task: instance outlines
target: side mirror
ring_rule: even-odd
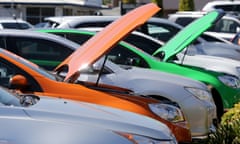
[[[28,82],[26,77],[22,75],[18,74],[16,75],[14,75],[14,76],[10,78],[9,83],[11,89],[20,89],[20,90],[27,87],[28,86]]]

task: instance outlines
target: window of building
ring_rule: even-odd
[[[55,8],[41,8],[33,7],[29,7],[26,9],[27,21],[31,23],[31,24],[35,24],[34,25],[38,23],[43,22],[45,17],[54,16],[55,14]]]

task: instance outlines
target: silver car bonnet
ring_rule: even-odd
[[[178,55],[178,56],[180,60],[178,61],[174,61],[177,63],[183,63],[184,65],[195,66],[203,68],[207,70],[209,70],[224,73],[228,74],[233,75],[240,78],[240,61],[235,60],[227,58],[214,56],[204,55],[196,55],[192,56],[186,55],[185,54],[184,59],[185,60],[181,61],[183,55],[181,54]],[[239,70],[239,71],[237,70],[238,68]]]
[[[3,144],[112,144],[114,141],[114,144],[129,144],[133,143],[123,137],[111,131],[87,125],[74,125],[65,123],[37,120],[19,118],[14,116],[10,117],[5,117],[1,115],[0,118],[1,127],[0,132],[0,143]]]
[[[171,133],[169,129],[166,125],[148,117],[141,115],[121,110],[113,108],[88,103],[73,101],[69,100],[46,97],[40,97],[40,100],[34,105],[26,108],[20,107],[15,107],[14,110],[9,111],[9,109],[5,108],[0,108],[0,115],[8,117],[8,116],[12,116],[25,117],[23,118],[29,117],[29,119],[41,120],[62,122],[73,123],[83,125],[95,126],[110,130],[119,132],[123,132],[147,136],[158,139],[171,139]]]

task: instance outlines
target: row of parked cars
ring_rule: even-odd
[[[151,17],[161,9],[154,4],[150,3],[139,7],[123,16],[53,17],[50,23],[52,28],[21,30],[2,30],[0,34],[0,67],[1,98],[2,108],[0,121],[5,124],[3,130],[7,131],[0,138],[9,143],[19,142],[24,143],[49,142],[68,143],[122,143],[190,143],[194,141],[207,139],[209,133],[214,132],[223,112],[239,102],[240,94],[239,63],[237,59],[231,60],[219,51],[227,49],[215,46],[215,42],[208,42],[202,34],[224,16],[225,12],[216,10],[212,11],[185,27],[184,27],[165,19]],[[228,46],[230,56],[232,51],[237,50],[238,46],[224,43],[218,45]],[[29,132],[20,134],[16,129],[28,127]],[[8,126],[20,124],[14,128]],[[32,137],[25,138],[31,133]],[[211,51],[208,46],[213,46]],[[227,62],[223,66],[222,61]]]

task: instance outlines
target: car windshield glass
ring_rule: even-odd
[[[58,76],[57,78],[56,75],[42,68],[41,68],[34,64],[29,61],[26,60],[16,55],[8,53],[7,51],[3,50],[1,50],[2,54],[3,52],[5,56],[6,54],[9,58],[10,57],[15,60],[25,65],[26,66],[27,66],[33,70],[34,71],[50,79],[55,80],[60,80]]]
[[[5,29],[29,29],[30,27],[28,24],[24,23],[2,23],[2,27]]]
[[[11,93],[5,89],[4,88],[0,88],[0,103],[4,105],[8,105],[12,106],[10,105],[17,106],[21,106],[20,101],[13,93]]]

